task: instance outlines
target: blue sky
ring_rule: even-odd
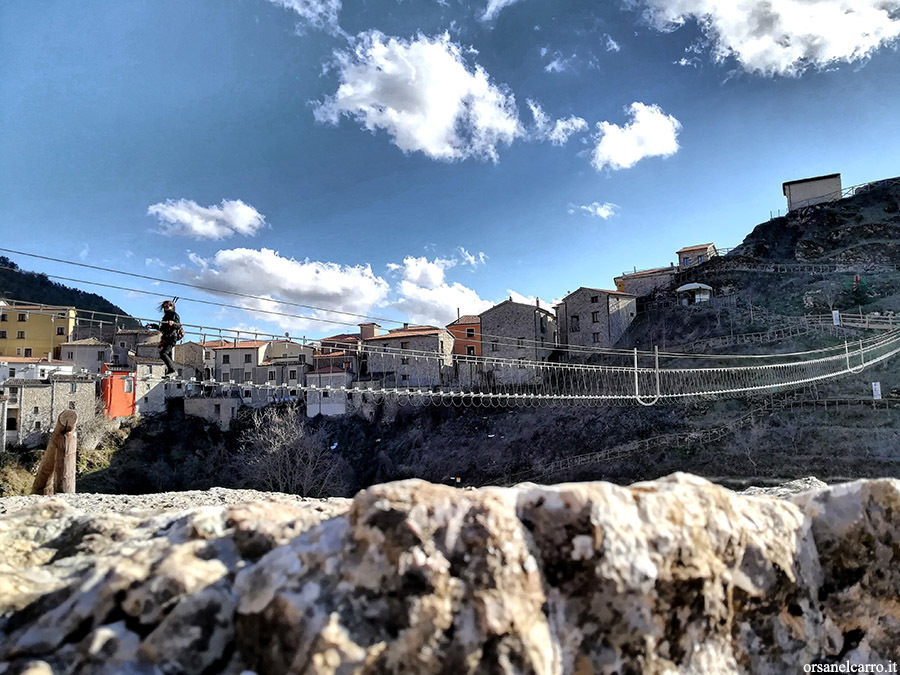
[[[900,174],[900,76],[900,0],[623,0],[616,2],[325,0],[87,0],[83,2],[7,0],[0,5],[0,227],[4,247],[319,307],[418,323],[444,323],[514,295],[551,301],[580,286],[608,287],[622,270],[667,265],[681,246],[711,242],[733,247],[758,223],[783,206],[782,181],[841,171],[845,186]],[[344,330],[340,325],[179,302],[182,318],[192,323],[318,336]],[[223,300],[214,295],[11,255],[23,268],[188,297]],[[86,286],[139,316],[153,316],[156,298]],[[231,298],[237,304],[296,314],[297,307]],[[304,314],[355,323],[357,318],[306,310]]]

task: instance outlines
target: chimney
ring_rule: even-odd
[[[379,324],[372,322],[374,323],[364,323],[358,324],[360,331],[360,336],[363,340],[379,336]]]
[[[536,298],[536,305],[539,309],[540,307],[540,299],[538,298]]]
[[[403,329],[408,329],[409,325],[408,322],[404,322],[403,325]]]
[[[461,319],[460,308],[457,308],[457,320]]]

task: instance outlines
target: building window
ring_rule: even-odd
[[[212,353],[211,351],[205,351],[204,354],[204,359],[209,360],[210,360],[213,358]]]
[[[401,357],[401,365],[408,365],[410,361],[409,358],[410,357],[403,356],[405,357]]]
[[[74,395],[77,391],[77,383],[71,381],[70,386],[70,393]]]
[[[98,351],[97,356],[97,360],[103,362],[105,359],[105,351]]]
[[[126,347],[126,343],[124,341],[120,341],[120,343],[119,343],[121,348],[125,348]]]
[[[222,356],[222,363],[225,364],[230,364],[230,355],[226,354]]]
[[[230,381],[230,371],[223,371],[222,374],[222,380],[225,381]]]
[[[683,258],[682,259],[682,266],[686,267],[690,265],[690,259],[689,257],[685,257]]]
[[[400,377],[401,382],[408,382],[409,378],[408,374],[402,374]]]
[[[705,260],[705,256],[703,255],[699,255],[697,260],[698,264],[703,263]]]
[[[597,344],[601,342],[600,335],[602,335],[598,332],[594,332],[593,334],[592,332],[592,340],[594,344]]]
[[[474,345],[468,345],[470,346],[466,346],[466,355],[469,356],[475,356],[476,354]]]
[[[27,321],[28,317],[28,313],[19,313],[18,316],[18,320],[19,322],[23,322]]]
[[[244,363],[251,363],[252,357],[252,355],[250,354],[245,354],[244,357]]]
[[[39,372],[39,377],[42,379],[46,377],[47,373],[46,369],[40,369]]]
[[[12,368],[9,368],[9,376],[10,378],[14,378],[16,374],[16,370],[14,367],[10,367]]]
[[[24,356],[27,357],[32,357],[33,353],[32,348],[24,348]]]
[[[124,381],[124,393],[128,394],[129,393],[133,393],[134,389],[134,381],[130,378],[126,378]]]
[[[27,333],[23,330],[19,330],[16,335],[17,339],[25,339]]]
[[[7,331],[3,330],[1,331],[0,332],[0,339],[6,339],[7,337]]]
[[[297,377],[297,371],[295,370],[289,370],[289,380],[295,380]]]
[[[598,311],[593,311],[592,314],[592,322],[596,323],[600,321],[600,312]]]
[[[269,370],[268,373],[268,381],[275,381],[276,377],[276,371],[274,370]]]
[[[595,304],[599,302],[599,297],[598,295],[594,295],[590,297],[590,302]]]
[[[37,406],[36,405],[33,409],[33,414],[38,415],[39,413],[39,407]]]
[[[41,428],[41,423],[39,420],[35,420],[34,425],[34,429],[36,430],[40,430]]]
[[[244,374],[244,382],[252,382],[252,371],[245,371]]]
[[[493,340],[491,343],[491,351],[494,352],[499,351],[499,344],[497,340]]]
[[[466,328],[465,333],[466,338],[470,338],[468,339],[474,338],[475,334],[475,329],[473,328]]]
[[[411,344],[407,341],[401,341],[400,345],[400,349],[409,349],[410,345]]]
[[[56,335],[58,336],[62,336],[65,334],[65,330],[63,326],[58,326],[56,329]]]
[[[243,394],[244,398],[251,398],[252,393],[251,390],[247,389],[249,390],[244,390]]]
[[[330,392],[326,391],[322,391],[321,394],[322,398],[329,398],[330,396]]]
[[[219,415],[221,414],[221,405],[219,404],[214,404],[214,414],[218,416]]]
[[[74,357],[74,353],[70,351],[67,351],[67,359],[72,360]]]
[[[570,318],[570,332],[580,332],[580,319],[578,315],[572,315]]]
[[[518,366],[520,369],[524,369],[525,367],[525,359],[523,356],[519,361]]]
[[[118,354],[114,354],[113,357],[113,364],[119,364],[119,356]]]
[[[76,402],[74,401],[70,401],[68,404],[68,408],[71,410],[75,410],[76,408]]]
[[[0,322],[4,322],[8,321],[8,316],[6,313],[2,313],[1,315],[0,313]]]
[[[520,337],[518,338],[517,339],[517,347],[520,348],[524,348],[524,338]]]
[[[306,355],[300,355],[299,358],[299,363],[305,365],[306,363]]]

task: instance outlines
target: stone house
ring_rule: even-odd
[[[233,341],[217,347],[212,347],[215,357],[215,379],[220,382],[248,383],[252,384],[254,370],[263,360],[267,345],[267,341],[252,340],[250,341]]]
[[[148,357],[158,352],[158,346],[160,339],[160,331],[144,328],[140,329],[123,329],[116,331],[114,342],[115,347],[140,356]]]
[[[275,340],[268,343],[261,362],[254,370],[253,382],[257,384],[273,384],[281,388],[296,388],[304,384],[306,373],[312,370],[314,362],[314,349],[310,346],[289,340]]]
[[[842,185],[840,172],[831,174],[796,180],[783,183],[783,193],[787,200],[787,207],[788,213],[798,208],[841,199],[842,195]]]
[[[162,378],[165,371],[165,366],[160,360],[138,356],[131,356],[130,361],[135,373],[135,412],[144,415],[150,415],[162,413],[166,410],[166,400],[171,386],[172,396],[177,391],[174,381],[170,382]],[[181,382],[177,385],[183,388]]]
[[[384,386],[404,388],[434,387],[439,385],[450,376],[452,371],[454,338],[448,330],[432,326],[406,326],[364,339],[364,352],[365,366],[362,373],[371,377],[377,373],[383,380]]]
[[[479,314],[482,338],[482,356],[487,358],[517,359],[531,361],[547,361],[557,346],[558,340],[557,318],[553,312],[540,306],[516,302],[510,298]]]
[[[641,297],[651,295],[655,290],[666,288],[671,284],[679,270],[673,265],[662,267],[625,273],[614,278],[617,291]]]
[[[222,395],[215,395],[211,396],[187,396],[184,400],[184,414],[202,418],[217,425],[223,431],[228,429],[242,403],[240,398]]]
[[[44,435],[52,430],[59,414],[66,409],[75,410],[79,420],[88,420],[96,414],[95,382],[92,378],[74,375],[55,375],[45,379],[9,378],[3,384],[2,395],[6,396],[6,418],[4,422],[7,443],[36,446],[44,442]]]
[[[683,270],[687,268],[701,264],[718,255],[717,249],[713,243],[685,247],[675,252],[679,267]]]
[[[306,408],[308,417],[314,417],[320,414],[326,416],[334,416],[346,414],[352,405],[353,401],[353,392],[345,391],[353,386],[354,374],[349,370],[339,365],[327,364],[313,370],[307,374],[307,386],[311,388],[306,391]]]
[[[573,352],[568,355],[570,359],[583,360],[591,349],[612,347],[620,339],[634,319],[637,309],[635,295],[616,291],[582,287],[566,296],[556,307],[560,331],[560,344],[564,346],[586,348],[584,353]]]

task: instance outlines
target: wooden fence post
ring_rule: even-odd
[[[77,414],[72,410],[64,410],[58,417],[57,422],[47,447],[42,457],[40,465],[31,490],[31,494],[52,494],[56,492],[75,493],[75,481],[77,434],[76,430]]]

